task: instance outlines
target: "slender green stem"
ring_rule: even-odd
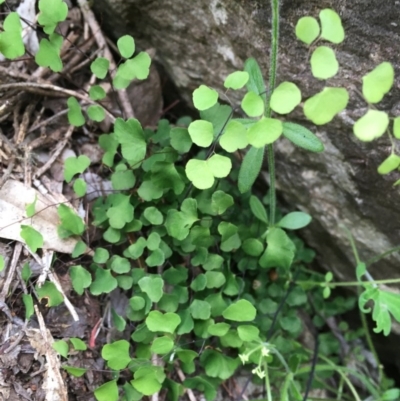
[[[295,284],[300,285],[307,285],[307,287],[312,286],[320,286],[322,285],[334,288],[337,287],[349,287],[360,286],[364,284],[395,284],[400,283],[400,278],[396,279],[386,279],[382,280],[364,281],[341,282],[330,282],[326,283],[324,282],[302,281],[295,281]]]
[[[367,267],[385,257],[393,253],[400,251],[400,246],[399,246],[392,248],[379,255],[376,256],[370,259],[365,262],[367,266]]]
[[[264,361],[265,382],[265,383],[267,395],[267,399],[268,401],[272,401],[272,397],[270,384],[269,379],[268,365],[266,361]]]
[[[267,98],[265,114],[266,117],[270,117],[271,113],[270,100],[272,92],[275,88],[278,54],[279,32],[279,0],[271,0],[272,19],[271,40],[270,69],[269,67],[269,89],[267,92]],[[269,198],[270,218],[270,224],[272,227],[275,223],[276,207],[275,171],[275,162],[273,144],[268,144],[267,149],[268,165],[270,184]]]
[[[362,324],[364,331],[364,333],[367,343],[369,349],[373,355],[375,359],[377,365],[378,371],[378,384],[380,387],[383,376],[383,368],[381,364],[375,347],[372,340],[369,327],[367,323],[367,321],[365,313],[364,314],[360,308],[359,312]]]

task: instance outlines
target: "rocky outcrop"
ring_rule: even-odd
[[[376,171],[378,165],[390,153],[390,142],[386,137],[372,143],[360,143],[352,133],[352,122],[365,112],[366,108],[357,88],[361,88],[361,76],[383,61],[390,61],[398,72],[400,24],[400,2],[392,0],[383,2],[364,0],[283,0],[281,6],[281,25],[278,82],[285,80],[293,81],[300,87],[305,98],[319,91],[325,83],[313,78],[310,72],[307,48],[295,39],[294,30],[297,19],[304,15],[318,16],[319,10],[326,7],[333,8],[341,15],[347,36],[343,44],[336,46],[341,72],[328,82],[330,86],[344,86],[350,91],[351,98],[348,108],[326,126],[313,127],[304,117],[300,110],[288,118],[308,126],[323,140],[326,150],[320,154],[312,154],[296,148],[283,138],[276,146],[277,164],[277,179],[281,196],[290,204],[311,214],[314,222],[302,233],[307,241],[317,252],[320,265],[333,272],[341,279],[353,280],[355,276],[355,263],[347,237],[340,224],[346,225],[354,235],[361,258],[365,260],[390,248],[400,244],[400,191],[391,185],[399,178],[399,173],[381,177]],[[190,101],[192,91],[202,83],[221,89],[224,78],[234,70],[242,68],[244,60],[251,56],[258,60],[267,78],[268,72],[270,37],[270,0],[162,0],[96,0],[95,7],[100,22],[116,36],[126,33],[132,34],[141,48],[156,48],[157,59],[164,67],[185,98]],[[394,255],[371,266],[371,274],[377,279],[398,277],[400,256]],[[395,115],[400,109],[398,79],[394,88],[379,106]],[[231,101],[237,104],[241,99],[232,96]]]

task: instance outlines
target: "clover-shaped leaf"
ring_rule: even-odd
[[[152,302],[158,302],[161,298],[163,294],[163,288],[164,282],[162,278],[155,276],[148,276],[141,278],[138,282],[140,289],[145,293],[146,293]]]
[[[88,287],[89,287],[92,282],[92,279],[91,274],[82,266],[80,265],[70,266],[69,273],[70,275],[73,288],[78,295],[83,295],[84,289]]]
[[[152,310],[148,315],[146,319],[146,324],[149,330],[153,332],[159,332],[174,333],[181,321],[181,318],[177,314],[170,312],[164,314],[156,310]]]
[[[207,376],[213,377],[225,380],[232,376],[239,365],[240,364],[239,359],[233,359],[219,352],[213,350],[207,349],[202,354],[200,358],[200,363],[205,369]]]
[[[59,22],[63,21],[67,18],[68,10],[68,6],[64,1],[60,0],[40,0],[38,5],[40,12],[38,17],[38,21],[43,27],[44,32],[50,35],[53,33],[58,23]]]
[[[22,27],[19,15],[15,12],[10,12],[7,16],[4,21],[3,26],[4,31],[0,35],[0,51],[6,58],[11,60],[21,56],[25,54],[25,49],[24,44],[22,38]]]
[[[112,196],[112,207],[109,208],[106,213],[111,227],[116,229],[120,229],[124,227],[126,223],[132,222],[133,218],[134,208],[130,202],[130,196],[121,194],[117,194]]]
[[[37,64],[43,67],[49,67],[52,71],[56,72],[60,72],[63,67],[62,61],[60,55],[61,48],[63,41],[62,36],[54,33],[49,36],[49,40],[45,38],[40,40],[39,49],[35,56],[35,60]]]
[[[266,268],[271,267],[281,267],[285,269],[289,269],[293,260],[296,248],[295,246],[286,233],[282,229],[278,228],[271,228],[267,234],[267,248],[264,253],[260,258],[259,263],[262,267]]]
[[[100,79],[104,79],[107,74],[109,68],[109,64],[110,64],[109,60],[103,57],[98,57],[92,62],[90,67],[91,71],[96,77]]]
[[[215,154],[209,159],[205,161],[203,160],[192,159],[187,163],[185,171],[188,178],[193,184],[196,188],[201,189],[206,189],[211,188],[215,181],[215,178],[223,178],[227,176],[232,168],[232,164],[231,160],[227,157]]]
[[[146,396],[149,396],[156,393],[160,391],[163,382],[165,378],[165,374],[162,368],[155,366],[144,366],[139,368],[134,374],[134,379],[130,382],[135,389]]]
[[[67,183],[69,183],[72,179],[74,175],[81,173],[83,173],[90,164],[90,160],[86,155],[82,155],[78,157],[70,157],[65,160],[64,165],[64,178]]]
[[[117,370],[123,369],[127,367],[131,360],[129,353],[129,348],[130,346],[128,341],[124,340],[120,340],[112,343],[104,345],[101,353],[103,358],[107,361],[107,365],[112,369]]]
[[[75,97],[71,97],[67,99],[68,111],[68,120],[70,124],[75,126],[77,127],[81,126],[85,124],[85,119],[82,112],[81,107],[78,101]]]

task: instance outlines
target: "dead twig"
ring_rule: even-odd
[[[21,254],[22,248],[22,243],[18,242],[15,246],[12,259],[9,265],[9,269],[7,273],[7,277],[4,284],[3,288],[0,294],[0,301],[4,302],[7,295],[9,291],[9,288],[14,277],[18,262],[19,259]]]
[[[53,151],[51,156],[47,162],[40,168],[34,173],[34,178],[36,178],[40,177],[43,173],[47,171],[55,161],[61,153],[71,137],[74,130],[74,126],[70,125],[65,135],[63,140],[57,144],[56,149]]]
[[[46,83],[26,82],[18,82],[5,84],[0,85],[0,90],[19,89],[27,92],[36,93],[47,96],[73,96],[82,100],[90,104],[100,104],[97,102],[92,100],[87,96],[73,90],[67,89],[51,84]],[[114,123],[115,119],[112,113],[111,113],[105,109],[105,111],[109,116]]]

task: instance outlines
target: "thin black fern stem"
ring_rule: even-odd
[[[271,117],[271,110],[270,103],[271,95],[275,87],[278,61],[279,26],[279,0],[271,0],[272,21],[271,34],[271,47],[270,58],[269,81],[269,88],[267,92],[267,98],[265,114],[267,118]],[[273,144],[269,144],[267,147],[268,169],[269,173],[270,189],[269,194],[270,222],[270,226],[275,225],[276,206],[275,162]]]

